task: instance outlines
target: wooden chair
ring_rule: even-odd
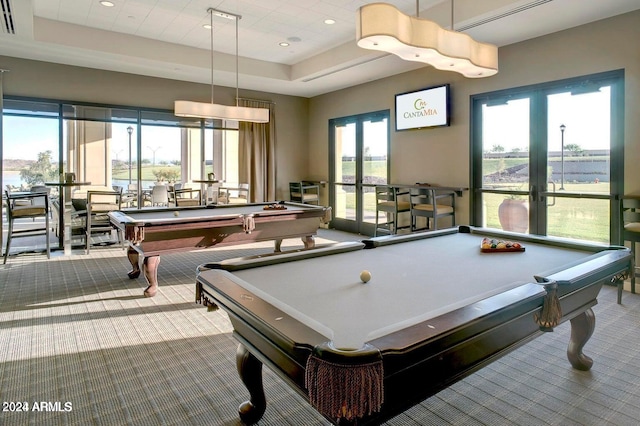
[[[376,220],[374,234],[374,238],[380,231],[384,231],[390,234],[396,234],[398,229],[409,228],[409,225],[400,227],[398,225],[399,217],[399,213],[410,212],[410,202],[399,200],[399,198],[410,193],[407,191],[401,191],[398,187],[382,186],[375,186],[376,202]],[[380,213],[383,213],[385,217],[385,222],[381,223],[379,219]]]
[[[175,203],[176,207],[195,206],[200,206],[202,203],[202,197],[200,189],[184,188],[175,190]]]
[[[222,204],[244,204],[248,203],[249,197],[249,183],[241,183],[236,186],[220,187],[219,190],[218,202]]]
[[[50,259],[50,224],[49,220],[50,212],[49,192],[12,193],[6,192],[7,213],[8,225],[7,239],[3,264],[6,264],[10,249],[12,238],[39,235],[45,234],[46,238],[46,250],[47,258]],[[45,227],[30,224],[22,229],[16,229],[16,220],[23,219],[30,219],[33,221],[38,218],[45,218]]]
[[[168,191],[168,204],[169,206],[174,205],[172,206],[177,206],[175,199],[176,197],[176,191],[183,189],[183,185],[181,182],[177,182],[172,185],[169,186]]]
[[[51,187],[48,187],[44,185],[33,185],[31,188],[30,192],[37,193],[41,193],[46,192],[48,195],[48,201],[49,205],[48,207],[50,218],[52,218],[51,203],[52,199],[51,198]],[[35,205],[41,205],[46,201],[42,198],[37,198],[33,200],[32,204]]]
[[[308,182],[289,182],[290,197],[290,201],[308,204],[319,204],[319,185]]]
[[[455,191],[443,191],[436,188],[410,188],[411,231],[426,230],[431,229],[438,230],[437,219],[444,217],[450,216],[452,221],[452,227],[455,226]],[[426,226],[423,228],[418,228],[417,221],[418,217],[426,217]]]
[[[121,231],[111,224],[108,212],[120,210],[122,202],[122,193],[117,191],[87,191],[85,231],[85,245],[86,253],[89,254],[92,241],[92,235],[100,233],[105,234],[110,234],[115,229],[118,235],[118,241],[122,246],[123,238]]]
[[[636,248],[636,243],[640,243],[640,196],[626,196],[621,199],[621,223],[622,227],[621,234],[623,242],[629,241],[634,265],[633,269],[630,273],[631,288],[631,292],[635,294],[636,293],[635,282],[636,275],[635,270]],[[618,303],[621,303],[621,289],[619,289],[618,296]]]

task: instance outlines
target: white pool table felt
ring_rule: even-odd
[[[526,243],[526,252],[498,253],[480,253],[481,237],[468,234],[455,234],[370,249],[238,271],[230,275],[231,279],[257,296],[334,341],[335,347],[358,348],[365,342],[451,311],[524,284],[535,282],[534,275],[545,276],[550,271],[566,264],[574,263],[591,254],[587,252]],[[364,269],[370,271],[372,278],[367,284],[360,282],[359,275]]]

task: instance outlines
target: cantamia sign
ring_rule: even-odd
[[[396,96],[396,130],[403,130],[439,126],[445,126],[449,125],[449,85],[445,85],[397,95]]]

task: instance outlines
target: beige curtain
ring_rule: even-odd
[[[270,108],[270,123],[261,123],[239,122],[239,179],[241,183],[248,183],[250,191],[249,198],[250,202],[276,201],[276,181],[275,150],[276,144],[275,121],[275,103],[240,99],[239,106]]]

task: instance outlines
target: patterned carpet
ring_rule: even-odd
[[[193,302],[195,269],[198,264],[226,258],[272,252],[271,242],[162,256],[159,272],[160,291],[155,298],[143,298],[144,279],[130,280],[125,276],[130,266],[122,249],[114,246],[93,249],[90,255],[79,254],[67,258],[55,252],[50,261],[42,254],[13,255],[5,266],[0,268],[0,393],[3,405],[0,415],[0,425],[239,425],[237,405],[248,397],[235,369],[235,341],[225,312],[210,312]],[[640,295],[623,294],[623,305],[616,305],[616,288],[605,286],[595,310],[597,321],[596,330],[584,351],[595,359],[592,371],[582,372],[571,369],[565,355],[569,334],[568,323],[546,334],[386,423],[392,425],[636,425],[640,416]],[[328,423],[300,397],[265,367],[263,376],[269,407],[260,425],[324,425]],[[322,229],[318,242],[353,240],[355,236]],[[285,249],[303,246],[297,240],[285,241]],[[21,401],[28,402],[28,412],[15,412]]]

